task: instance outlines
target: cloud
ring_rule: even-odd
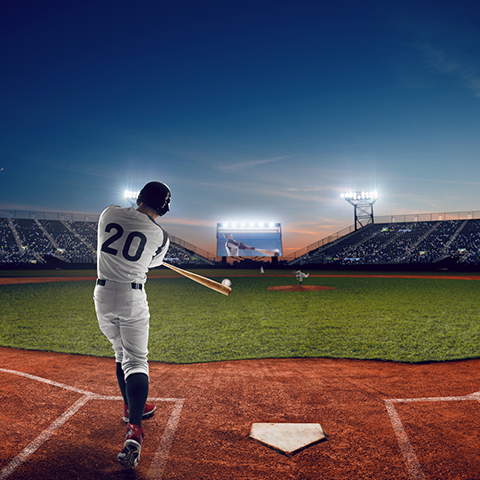
[[[399,2],[392,4],[387,2],[388,8],[388,16],[392,22],[392,28],[399,31],[404,37],[404,46],[408,46],[407,51],[395,58],[395,66],[399,72],[399,77],[403,84],[411,88],[428,88],[429,74],[425,71],[425,67],[431,72],[455,79],[472,92],[475,97],[480,98],[480,70],[476,53],[478,49],[478,43],[480,39],[478,27],[474,19],[477,17],[476,2],[472,2],[472,8],[461,3],[453,5],[448,2],[435,2],[435,10],[434,14],[421,2],[411,9],[408,2]],[[412,52],[419,55],[418,59],[421,63],[420,69],[416,62],[412,62]]]
[[[462,53],[450,48],[444,48],[429,44],[423,44],[420,48],[423,52],[430,66],[438,72],[442,74],[446,74],[455,77],[461,81],[466,87],[472,91],[475,97],[480,98],[480,72],[477,67],[472,64]]]
[[[419,48],[424,54],[428,61],[429,65],[439,72],[442,73],[449,73],[457,71],[460,67],[458,60],[451,59],[448,54],[447,49],[438,47],[428,44],[424,44],[419,46]]]
[[[465,80],[467,84],[467,88],[468,88],[473,91],[475,96],[480,99],[480,77],[475,76],[466,74],[468,75],[465,76]]]
[[[436,178],[425,178],[421,179],[412,177],[411,180],[416,180],[424,182],[443,183],[458,185],[472,185],[476,186],[480,185],[480,182],[460,180],[455,180]]]
[[[188,218],[183,218],[175,217],[171,218],[163,217],[159,221],[159,223],[167,225],[176,226],[185,226],[200,227],[211,228],[213,223],[209,220],[203,220]]]
[[[222,165],[218,165],[217,169],[227,172],[229,172],[242,169],[254,167],[265,164],[270,163],[277,162],[286,158],[290,158],[287,156],[282,156],[280,157],[276,157],[265,159],[258,160],[244,161],[240,163]]]

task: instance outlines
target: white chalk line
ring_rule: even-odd
[[[475,400],[480,401],[480,392],[476,392],[465,396],[443,397],[433,397],[406,399],[385,399],[386,408],[395,433],[397,438],[398,443],[403,456],[408,474],[411,480],[423,480],[426,478],[407,435],[400,418],[395,408],[394,403],[406,403],[429,402],[456,401],[460,401]]]
[[[0,368],[0,372],[8,373],[44,383],[84,395],[79,399],[48,427],[5,467],[0,472],[0,480],[4,480],[31,457],[62,425],[90,400],[101,400],[105,401],[114,400],[123,400],[122,396],[107,396],[97,394],[23,372]],[[164,431],[148,473],[148,478],[152,480],[161,480],[166,464],[170,449],[173,443],[175,432],[178,425],[184,402],[184,399],[170,398],[150,398],[151,401],[173,402],[175,404]]]
[[[397,438],[398,443],[404,459],[409,476],[411,480],[422,480],[426,478],[421,468],[417,458],[406,433],[404,429],[401,421],[392,402],[385,400],[388,414]]]
[[[75,413],[91,399],[86,395],[82,397],[73,405],[68,409],[33,441],[18,455],[11,461],[9,465],[0,471],[0,480],[4,480],[21,465],[28,460],[29,457],[34,454],[36,450],[46,442],[52,435],[58,429]]]
[[[166,463],[170,449],[173,443],[175,433],[180,417],[183,406],[184,400],[182,399],[177,401],[171,414],[152,462],[147,477],[149,479],[161,479],[166,466]]]

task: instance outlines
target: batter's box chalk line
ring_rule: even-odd
[[[24,463],[64,424],[80,409],[91,400],[112,401],[124,400],[121,396],[107,396],[98,394],[22,372],[0,368],[0,372],[12,374],[81,394],[83,395],[59,417],[53,422],[18,455],[4,468],[0,472],[0,480],[5,480],[19,467]],[[184,399],[171,398],[150,398],[149,401],[166,402],[173,402],[174,406],[168,420],[148,472],[147,477],[150,480],[161,480],[164,472],[170,449],[173,443],[175,432],[179,422],[182,409],[184,403]]]
[[[384,400],[388,414],[397,438],[398,443],[404,459],[409,476],[411,480],[425,480],[426,478],[416,456],[413,448],[409,440],[399,416],[393,404],[398,403],[443,402],[448,401],[462,401],[475,400],[480,401],[480,392],[476,392],[465,396],[441,397],[414,398],[410,399],[386,399]]]

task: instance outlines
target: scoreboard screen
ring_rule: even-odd
[[[224,257],[278,257],[282,256],[282,244],[281,223],[262,223],[250,224],[228,223],[218,223],[216,232],[217,238],[217,256]]]

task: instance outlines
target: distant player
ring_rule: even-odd
[[[251,247],[241,242],[235,241],[232,234],[224,234],[224,238],[227,240],[225,244],[225,248],[227,252],[227,256],[239,256],[239,250],[255,250],[255,247]]]
[[[303,278],[308,278],[309,276],[308,272],[307,274],[304,273],[299,270],[296,271],[293,271],[293,272],[296,276],[296,277],[299,282],[299,288],[302,288],[302,284]]]
[[[260,272],[262,275],[266,272],[264,272],[264,268],[262,265],[260,268]]]
[[[125,208],[113,205],[106,208],[100,216],[98,224],[97,270],[98,278],[94,293],[94,302],[100,329],[112,344],[115,353],[117,381],[124,401],[123,419],[127,424],[127,431],[122,450],[117,457],[123,467],[132,469],[137,466],[140,456],[144,435],[142,427],[142,419],[152,415],[156,407],[146,403],[149,390],[149,368],[147,360],[150,316],[144,287],[148,270],[161,265],[169,246],[169,236],[155,220],[169,211],[171,192],[167,185],[160,182],[150,182],[143,187],[137,199],[138,208]]]

